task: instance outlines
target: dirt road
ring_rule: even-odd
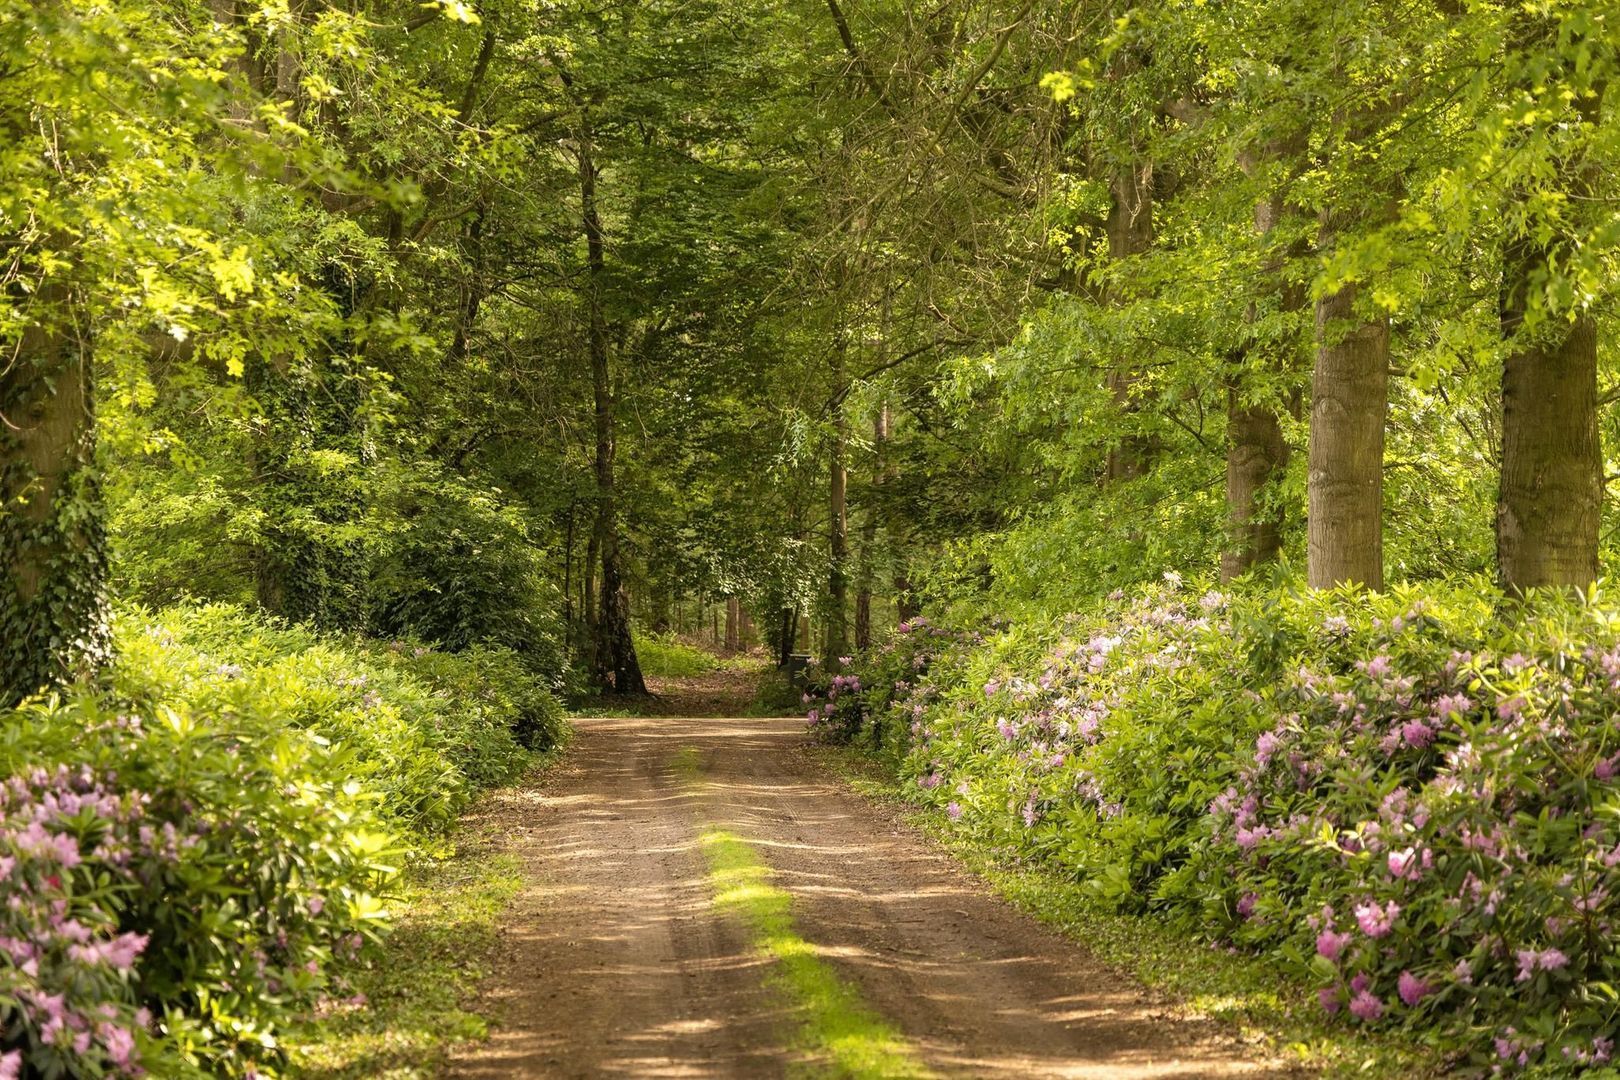
[[[1212,1024],[1175,1017],[1138,987],[1101,966],[1081,949],[1012,909],[918,838],[830,778],[807,754],[800,721],[667,718],[583,720],[567,762],[538,788],[507,795],[491,809],[531,881],[510,914],[498,967],[488,990],[500,1026],[487,1043],[465,1049],[450,1072],[462,1080],[540,1077],[773,1077],[816,1067],[801,1030],[804,1006],[786,993],[744,922],[719,908],[700,838],[718,829],[747,843],[790,899],[794,929],[831,971],[902,1036],[913,1057],[932,1075],[979,1077],[1187,1077],[1284,1075]]]

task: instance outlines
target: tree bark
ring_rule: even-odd
[[[741,619],[740,602],[736,596],[727,596],[726,601],[725,628],[724,648],[727,653],[734,654],[740,650]]]
[[[869,504],[863,513],[859,578],[855,610],[855,646],[862,651],[872,645],[872,589],[874,577],[873,569],[878,523],[878,507]],[[889,477],[885,448],[889,436],[890,418],[889,406],[885,403],[879,406],[873,420],[874,470],[875,487],[881,487]]]
[[[847,623],[848,583],[847,457],[848,421],[841,401],[834,411],[834,428],[829,457],[829,529],[830,535],[828,583],[829,605],[825,627],[825,658],[829,667],[848,651],[848,627]],[[844,389],[844,347],[841,341],[834,351],[834,386],[838,392]]]
[[[597,199],[593,139],[588,107],[582,104],[578,156],[582,224],[587,246],[587,333],[592,376],[595,433],[594,462],[597,487],[597,511],[592,540],[600,560],[599,608],[593,629],[592,671],[599,689],[620,694],[647,693],[631,635],[628,592],[623,582],[614,470],[615,448],[615,400],[611,381],[610,338],[602,301],[605,275],[605,243]]]
[[[1517,591],[1540,586],[1583,587],[1591,584],[1599,574],[1599,527],[1603,494],[1602,457],[1598,420],[1597,331],[1594,318],[1585,314],[1558,328],[1550,341],[1514,344],[1504,359],[1502,378],[1502,441],[1496,535],[1499,570],[1504,587]],[[1531,264],[1544,264],[1544,251],[1527,258],[1516,252],[1508,261],[1501,316],[1504,335],[1515,337],[1523,321]]]
[[[1502,442],[1495,530],[1499,573],[1504,587],[1515,592],[1542,586],[1573,588],[1589,586],[1599,575],[1600,520],[1604,492],[1602,451],[1598,420],[1597,325],[1590,313],[1582,312],[1567,320],[1550,312],[1551,325],[1526,332],[1526,316],[1539,305],[1534,296],[1540,274],[1569,252],[1574,238],[1556,234],[1549,237],[1518,236],[1507,244],[1499,306],[1501,331],[1508,345],[1502,372]],[[1597,179],[1593,165],[1582,162],[1563,175],[1571,194],[1582,200],[1591,196]],[[1515,37],[1525,47],[1549,31],[1542,20],[1521,12]],[[1596,96],[1576,99],[1581,120],[1588,128],[1598,121],[1603,87]]]
[[[1249,399],[1239,377],[1231,379],[1227,388],[1227,432],[1226,485],[1229,543],[1221,558],[1221,580],[1229,581],[1262,564],[1277,560],[1281,550],[1283,518],[1282,509],[1267,507],[1262,500],[1264,489],[1285,471],[1291,454],[1276,409]],[[1306,301],[1303,288],[1276,279],[1284,261],[1279,257],[1266,267],[1284,312],[1298,312]],[[1255,204],[1255,228],[1260,237],[1268,237],[1276,227],[1283,210],[1281,199],[1271,196]],[[1249,320],[1252,324],[1258,316],[1257,306],[1251,304]]]
[[[1150,249],[1154,237],[1152,172],[1149,166],[1133,164],[1117,170],[1110,181],[1111,197],[1106,229],[1110,260],[1118,260],[1142,254]],[[1127,429],[1109,449],[1105,466],[1105,477],[1110,483],[1135,477],[1146,473],[1155,449],[1153,440],[1142,433],[1128,430],[1135,425],[1134,416],[1140,409],[1135,392],[1139,374],[1128,359],[1122,359],[1108,375],[1109,388]]]
[[[91,674],[111,653],[105,586],[107,566],[104,520],[94,460],[95,433],[91,345],[80,298],[69,284],[46,277],[28,302],[28,324],[15,340],[2,343],[7,359],[0,369],[0,557],[7,569],[4,591],[0,591],[0,708],[9,708],[37,690]]]
[[[1356,313],[1357,287],[1353,282],[1320,299],[1316,304],[1317,351],[1312,387],[1312,406],[1308,461],[1308,584],[1317,589],[1353,582],[1375,590],[1383,587],[1382,518],[1382,481],[1389,366],[1389,325],[1383,317],[1366,319]]]

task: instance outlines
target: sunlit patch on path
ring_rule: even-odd
[[[460,1078],[595,1077],[781,1077],[826,1071],[852,1077],[1113,1078],[1268,1076],[1289,1074],[1213,1024],[1184,1016],[1105,967],[1079,947],[1011,908],[916,835],[876,812],[806,754],[802,722],[794,719],[583,718],[569,758],[540,789],[512,793],[499,813],[507,845],[523,862],[530,882],[509,914],[498,973],[486,991],[498,1023],[490,1041],[463,1049],[451,1075]]]
[[[700,833],[700,845],[707,862],[716,907],[745,924],[756,948],[776,963],[769,982],[789,1003],[798,1018],[800,1040],[810,1052],[825,1060],[835,1074],[857,1080],[930,1076],[902,1035],[869,1007],[859,992],[818,955],[816,947],[801,936],[794,923],[791,895],[774,884],[770,868],[762,861],[754,847],[735,833],[709,826]],[[685,748],[676,758],[676,768],[691,785],[702,786],[699,756],[695,748]]]

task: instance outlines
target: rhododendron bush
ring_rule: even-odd
[[[1402,1025],[1492,1071],[1608,1065],[1620,1016],[1616,894],[1620,892],[1620,604],[1542,596],[1517,605],[1477,582],[1372,595],[1346,593],[1230,596],[1171,587],[1113,598],[1093,616],[997,634],[979,649],[945,648],[918,681],[873,682],[888,661],[858,666],[868,725],[906,723],[900,765],[918,797],[1011,858],[1055,866],[1083,880],[1102,904],[1161,912],[1223,945],[1253,950],[1318,989],[1320,1007],[1349,1024]]]
[[[0,1080],[8,1076],[276,1075],[282,1031],[343,990],[344,970],[383,926],[387,885],[412,838],[447,824],[476,787],[510,776],[528,760],[516,737],[527,725],[556,723],[555,703],[497,649],[460,657],[405,643],[372,651],[258,619],[230,607],[127,614],[117,627],[120,653],[108,691],[27,704],[0,727],[0,983]]]

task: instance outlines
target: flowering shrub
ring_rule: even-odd
[[[380,897],[411,837],[446,826],[477,787],[507,779],[530,759],[517,736],[541,746],[557,736],[561,709],[506,649],[478,648],[447,655],[410,642],[371,648],[260,620],[229,606],[123,614],[116,629],[119,654],[108,693],[29,705],[0,719],[0,868],[0,1080],[25,1076],[274,1076],[280,1060],[279,1032],[341,989],[344,968],[380,929],[387,911]]]
[[[813,666],[802,702],[810,708],[806,718],[813,735],[824,742],[849,743],[864,731],[872,746],[894,751],[917,721],[933,691],[926,683],[927,672],[943,651],[960,640],[961,636],[929,622],[926,618],[918,617],[901,623],[893,637],[862,654],[858,667],[864,676],[850,669],[855,666],[854,658],[841,658],[842,673],[832,674]]]
[[[1083,879],[1102,903],[1162,912],[1224,944],[1252,949],[1319,988],[1322,1008],[1352,1024],[1406,1025],[1467,1055],[1478,1070],[1579,1069],[1609,1064],[1619,1018],[1620,954],[1613,943],[1620,881],[1620,611],[1607,603],[1540,597],[1513,611],[1484,583],[1373,596],[1337,593],[1231,598],[1170,588],[1112,600],[1093,616],[999,634],[979,650],[946,650],[908,693],[917,711],[902,769],[917,796],[1011,857],[1045,862]],[[874,698],[875,664],[861,668],[867,700]]]
[[[378,827],[372,803],[347,777],[352,757],[261,713],[216,720],[169,708],[149,717],[114,711],[87,697],[30,706],[10,717],[0,762],[8,776],[0,809],[0,991],[0,1046],[42,1075],[180,1075],[195,1069],[241,1076],[276,1060],[276,1029],[317,999],[333,961],[354,952],[384,909],[374,893],[388,878],[389,837]]]
[[[146,799],[137,793],[115,793],[88,770],[60,766],[52,772],[39,767],[9,778],[0,788],[0,950],[7,959],[0,966],[0,1000],[12,1003],[1,1011],[3,1046],[16,1047],[0,1055],[0,1075],[18,1076],[25,1056],[34,1068],[46,1074],[131,1075],[140,1065],[151,1015],[136,1009],[130,971],[149,941],[144,934],[122,931],[103,901],[110,898],[111,886],[98,886],[90,866],[167,857],[163,839],[142,824]]]

